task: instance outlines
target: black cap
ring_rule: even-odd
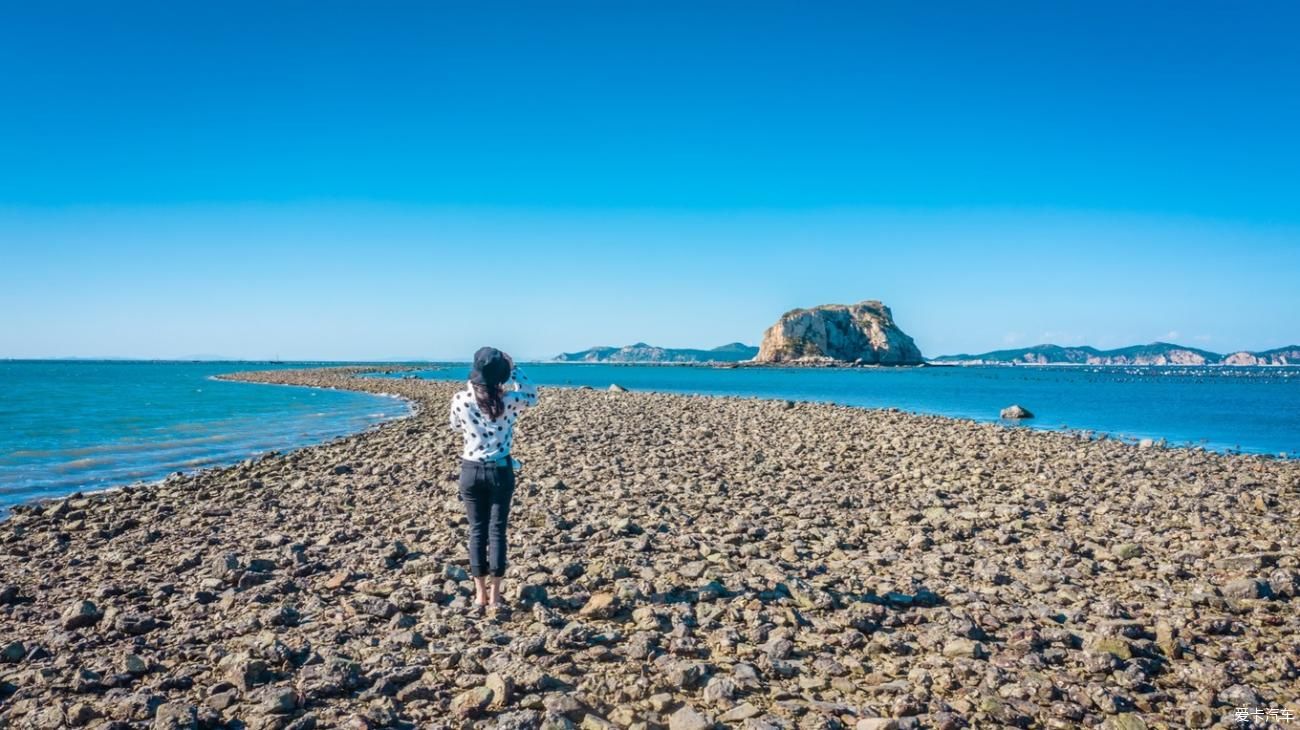
[[[475,353],[469,379],[474,383],[490,387],[504,383],[510,378],[511,366],[504,353],[494,347],[482,347]]]

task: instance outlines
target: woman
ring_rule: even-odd
[[[476,351],[467,387],[453,396],[450,409],[450,426],[464,436],[459,492],[466,509],[469,523],[469,568],[475,582],[477,607],[501,607],[501,581],[506,565],[506,526],[515,483],[514,462],[510,455],[514,423],[522,411],[537,402],[537,391],[506,354],[494,348],[484,347]]]

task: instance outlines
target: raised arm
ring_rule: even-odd
[[[513,366],[511,377],[507,384],[507,398],[517,403],[520,409],[535,405],[537,401],[537,388],[528,379],[518,366]]]

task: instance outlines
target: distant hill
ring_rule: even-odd
[[[753,359],[759,348],[735,342],[711,349],[667,348],[649,345],[641,341],[631,345],[620,347],[600,346],[573,353],[563,353],[554,359],[558,362],[605,362],[628,363],[683,363],[706,362],[737,362]]]
[[[1205,350],[1168,343],[1159,342],[1109,350],[1101,350],[1088,346],[1068,347],[1048,344],[1029,347],[994,351],[980,354],[957,354],[932,358],[931,362],[977,364],[1077,364],[1100,365],[1300,365],[1300,346],[1291,346],[1260,352],[1239,352],[1225,355]]]

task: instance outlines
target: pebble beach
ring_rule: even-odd
[[[514,455],[524,463],[511,517],[508,611],[481,616],[471,612],[463,509],[456,496],[460,437],[447,428],[446,408],[459,383],[363,377],[360,367],[242,373],[237,380],[398,394],[415,404],[415,414],[344,439],[151,484],[18,507],[0,528],[0,727],[179,728],[669,728],[1113,728],[1239,727],[1237,708],[1251,709],[1250,727],[1296,728],[1300,715],[1300,462],[1153,446],[899,412],[800,402],[549,388],[519,423]]]

